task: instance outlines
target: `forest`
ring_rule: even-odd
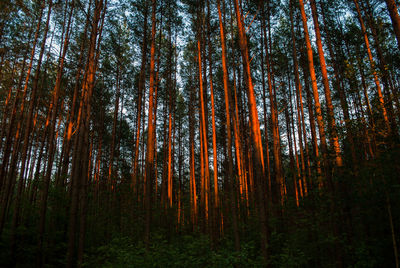
[[[400,101],[400,2],[396,0],[0,0],[0,267],[394,267],[399,268],[400,218]]]

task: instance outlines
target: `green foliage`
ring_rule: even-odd
[[[252,257],[255,248],[253,243],[244,244],[240,253],[236,252],[230,247],[222,247],[218,250],[214,250],[208,237],[200,234],[196,236],[188,235],[179,236],[168,242],[162,234],[156,234],[153,238],[153,242],[147,252],[142,242],[137,243],[127,237],[122,237],[112,240],[110,244],[96,248],[88,253],[84,267],[233,267],[237,266],[242,267],[263,267],[262,260],[260,257]]]

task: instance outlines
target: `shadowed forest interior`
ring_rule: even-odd
[[[399,0],[51,0],[1,0],[0,6],[0,267],[399,267],[400,217],[400,19]]]

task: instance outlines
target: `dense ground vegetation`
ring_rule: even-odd
[[[399,267],[400,187],[400,17],[396,0],[129,0],[2,0],[0,6],[0,267],[383,267]]]

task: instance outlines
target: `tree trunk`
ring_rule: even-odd
[[[141,69],[140,70],[138,88],[137,114],[136,131],[136,137],[135,146],[134,161],[132,177],[132,185],[134,193],[139,190],[137,189],[138,185],[138,172],[139,150],[140,136],[142,107],[142,102],[145,84],[145,76],[147,56],[147,27],[148,5],[146,0],[144,15],[144,20],[143,24],[144,24],[142,47]]]
[[[397,7],[396,0],[385,0],[389,13],[390,16],[392,21],[393,27],[396,37],[399,50],[400,50],[400,18]]]
[[[104,21],[104,17],[106,10],[107,1],[99,0],[95,0],[94,15],[92,21],[92,28],[90,38],[88,54],[87,68],[82,85],[82,93],[77,122],[77,131],[74,143],[74,153],[72,161],[71,180],[71,196],[69,217],[68,232],[67,263],[67,267],[71,267],[75,266],[76,259],[75,257],[76,239],[79,205],[86,198],[85,189],[87,181],[88,164],[89,128],[91,108],[91,102],[95,79],[99,48],[96,43],[100,44],[101,29],[103,28],[98,26],[101,19],[101,26]]]
[[[368,56],[373,74],[374,80],[376,87],[377,90],[379,103],[383,119],[384,119],[384,124],[388,133],[384,136],[390,135],[391,133],[390,123],[388,118],[387,111],[386,109],[381,87],[379,80],[378,75],[375,69],[375,62],[374,62],[371,50],[367,33],[366,29],[357,0],[353,0],[354,3],[356,8],[362,32],[364,38],[364,42],[366,47]]]
[[[267,242],[268,244],[267,236],[268,238],[267,225],[263,196],[264,194],[261,185],[262,180],[265,176],[265,171],[262,144],[258,114],[253,83],[251,75],[249,54],[248,49],[246,32],[243,23],[243,16],[239,6],[239,1],[235,0],[234,3],[237,22],[239,37],[239,42],[246,79],[247,87],[247,94],[249,110],[251,139],[254,163],[254,176],[257,183],[259,208],[260,221],[262,233],[261,234],[261,246],[264,259],[268,262]]]
[[[154,176],[154,138],[155,134],[153,120],[154,85],[155,71],[155,44],[156,22],[156,0],[152,0],[152,31],[150,57],[150,87],[149,92],[148,125],[147,149],[146,160],[146,182],[145,211],[145,241],[146,249],[149,250],[150,237],[151,217],[151,206],[152,187]]]
[[[325,96],[328,118],[328,126],[331,145],[335,154],[335,158],[336,166],[341,167],[343,164],[337,131],[332,100],[330,87],[328,77],[324,52],[323,50],[321,36],[318,19],[318,13],[315,0],[310,0],[311,7],[312,11],[312,15],[314,23],[314,28],[316,36],[316,41],[320,63]]]
[[[326,140],[324,121],[323,122],[321,106],[319,99],[319,95],[318,91],[317,80],[315,72],[312,49],[308,29],[306,13],[305,12],[303,0],[299,0],[300,6],[301,15],[303,24],[304,36],[306,44],[309,71],[311,78],[313,92],[315,109],[320,139],[322,154],[324,159],[325,167],[325,173],[328,179],[329,187],[333,187],[332,186],[329,169],[328,150]]]
[[[219,24],[221,43],[222,57],[223,80],[225,103],[226,131],[227,137],[226,145],[228,154],[228,173],[229,183],[231,187],[230,192],[230,205],[232,212],[232,223],[234,235],[235,243],[235,250],[239,252],[240,250],[240,244],[238,226],[237,220],[236,203],[234,188],[233,162],[232,151],[231,123],[230,116],[230,98],[231,94],[229,86],[228,76],[228,72],[226,56],[226,47],[224,27],[222,20],[222,14],[220,4],[220,0],[217,0],[217,4],[219,20]]]

